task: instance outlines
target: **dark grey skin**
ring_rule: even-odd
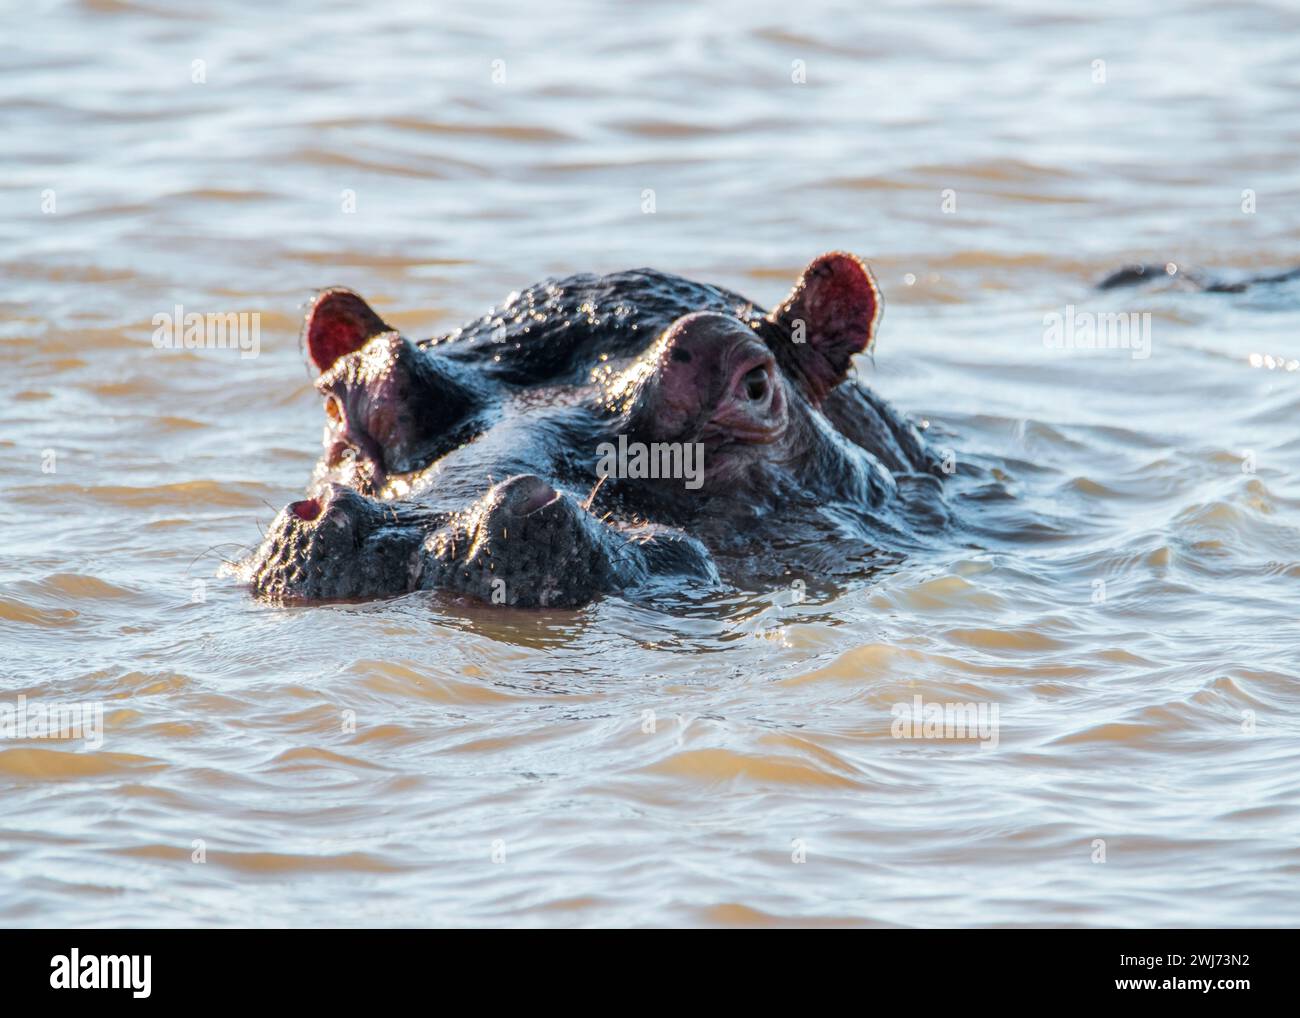
[[[1261,284],[1278,284],[1300,279],[1300,267],[1285,272],[1258,275],[1234,280],[1226,280],[1208,275],[1199,270],[1180,267],[1173,263],[1159,264],[1133,264],[1125,266],[1109,275],[1097,284],[1099,290],[1107,290],[1131,287],[1162,280],[1178,279],[1198,291],[1220,293],[1239,293]]]
[[[854,355],[871,349],[881,310],[881,294],[863,262],[838,251],[815,259],[772,313],[730,291],[648,269],[544,281],[452,334],[419,343],[401,337],[353,292],[333,288],[316,297],[303,332],[326,404],[325,448],[307,497],[282,511],[245,567],[255,594],[279,601],[314,601],[392,596],[415,590],[441,590],[497,604],[575,608],[606,592],[635,596],[805,581],[810,587],[902,553],[915,529],[942,528],[947,517],[939,487],[940,465],[912,424],[849,374]],[[704,465],[690,485],[680,477],[598,476],[602,445],[620,438],[632,443],[698,447]]]

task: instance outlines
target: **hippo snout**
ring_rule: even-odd
[[[570,494],[561,492],[538,475],[520,474],[494,485],[470,511],[428,538],[422,583],[427,587],[452,590],[490,603],[532,607],[572,607],[585,604],[601,593],[633,585],[644,579],[645,559],[636,546],[616,530],[598,520]]]
[[[267,535],[248,563],[252,586],[257,594],[279,601],[351,599],[396,594],[414,589],[419,579],[419,550],[422,533],[418,526],[396,519],[371,500],[341,486],[332,486],[314,496],[291,503],[273,521]]]

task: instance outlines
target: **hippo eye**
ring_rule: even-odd
[[[755,401],[762,399],[767,391],[767,373],[764,367],[760,366],[753,369],[744,376],[743,383],[749,399]]]

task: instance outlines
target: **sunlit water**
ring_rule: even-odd
[[[516,5],[166,4],[93,0],[8,9],[0,58],[4,398],[0,451],[2,697],[104,704],[104,743],[0,740],[0,921],[8,925],[697,924],[1294,924],[1300,887],[1296,591],[1300,570],[1300,290],[1280,287],[1227,296],[1158,288],[1097,294],[1091,284],[1128,260],[1193,262],[1230,273],[1300,262],[1300,14],[1289,4],[1083,4],[1076,14],[1045,14],[1039,4],[845,5]],[[413,336],[445,331],[544,275],[655,265],[776,302],[808,259],[834,247],[857,251],[875,267],[888,302],[877,353],[859,375],[930,428],[930,442],[996,478],[960,513],[953,537],[880,578],[825,593],[765,589],[673,608],[606,599],[578,612],[515,612],[421,596],[357,606],[286,609],[259,604],[221,570],[304,485],[318,452],[322,413],[297,343],[302,304],[318,286],[349,284]],[[184,309],[261,313],[261,352],[155,350],[152,316]],[[1064,352],[1044,344],[1044,315],[1076,310],[1150,312],[1151,351]],[[970,740],[894,738],[894,706],[917,698],[998,708],[997,747]]]

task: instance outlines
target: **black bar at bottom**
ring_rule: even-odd
[[[725,938],[716,931],[607,931],[558,933],[549,940],[539,932],[306,930],[9,930],[0,932],[0,992],[10,1015],[21,1005],[122,1003],[134,1007],[177,1004],[318,1003],[336,1010],[350,1002],[372,1005],[392,992],[455,989],[460,1006],[498,1006],[512,991],[525,1000],[577,1003],[587,999],[613,1006],[609,980],[626,981],[627,1000],[649,1001],[650,985],[712,986],[716,992],[763,995],[787,983],[801,994],[851,989],[855,1001],[913,998],[919,1003],[939,1000],[1053,1002],[1169,1000],[1181,1008],[1198,999],[1210,1008],[1291,1001],[1295,991],[1292,931],[1233,930],[1205,931],[968,930],[805,931],[797,942],[787,931]],[[686,951],[679,938],[696,938]]]

